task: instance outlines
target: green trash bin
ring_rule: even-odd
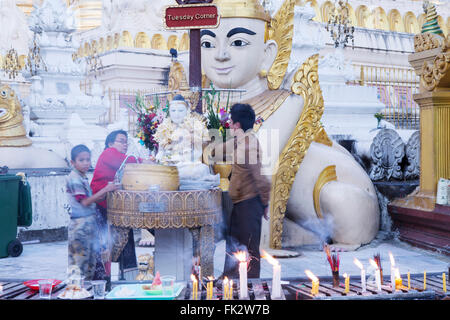
[[[16,257],[22,253],[23,247],[19,240],[16,238],[17,234],[17,227],[19,207],[19,184],[22,178],[19,176],[8,174],[0,175],[0,258],[11,256]]]

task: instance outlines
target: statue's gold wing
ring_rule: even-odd
[[[281,249],[281,242],[283,226],[283,219],[287,208],[287,204],[295,177],[300,166],[312,142],[318,139],[324,139],[320,120],[324,111],[324,102],[319,83],[318,72],[318,67],[319,55],[315,54],[306,60],[296,73],[295,73],[291,87],[292,93],[302,96],[304,103],[303,110],[295,128],[279,156],[275,171],[272,178],[270,205],[271,218],[270,237],[270,246],[274,249]]]
[[[286,73],[292,48],[292,42],[294,31],[294,9],[296,0],[285,0],[283,4],[272,19],[268,28],[268,39],[275,40],[278,45],[278,51],[277,56],[267,75],[268,87],[273,90],[278,89],[281,85],[284,77]]]

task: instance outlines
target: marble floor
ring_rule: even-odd
[[[385,239],[377,238],[368,245],[363,246],[355,251],[341,252],[340,257],[341,262],[340,267],[341,272],[356,276],[360,274],[360,270],[353,262],[354,257],[359,259],[367,269],[369,265],[369,258],[373,258],[373,254],[380,253],[382,262],[384,276],[390,273],[389,251],[394,256],[401,273],[405,275],[408,271],[412,274],[419,274],[425,272],[429,273],[440,272],[448,272],[450,264],[450,257],[437,253],[416,248],[394,239]],[[67,267],[67,241],[24,244],[23,253],[18,257],[0,258],[0,279],[26,279],[49,278],[65,279]],[[331,272],[325,253],[318,247],[310,246],[295,249],[300,255],[296,257],[278,259],[281,265],[282,278],[297,277],[305,277],[304,269],[310,269],[316,276],[330,276]],[[223,269],[225,253],[225,242],[221,241],[216,244],[214,263],[214,273],[216,277],[220,276]],[[263,258],[261,264],[261,278],[272,278],[272,266]],[[136,246],[137,255],[153,251],[153,247],[142,247]],[[118,264],[114,263],[112,267],[113,280],[118,274]]]

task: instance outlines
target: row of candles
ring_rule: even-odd
[[[271,296],[273,300],[281,298],[281,266],[278,261],[262,249],[262,258],[266,259],[273,267],[272,288]],[[248,299],[247,274],[247,255],[245,251],[240,251],[234,254],[239,262],[239,282],[240,286],[239,295],[240,299]],[[410,272],[408,271],[407,275],[408,287],[402,286],[402,279],[400,275],[399,268],[396,266],[394,256],[389,251],[390,263],[391,267],[390,278],[391,288],[394,290],[406,289],[411,290]],[[374,275],[378,293],[382,291],[381,283],[382,279],[381,270],[381,264],[379,255],[373,259],[369,259],[369,263],[374,269]],[[223,300],[231,300],[233,296],[233,281],[229,280],[225,277],[223,281]],[[318,295],[319,291],[319,279],[309,270],[305,270],[305,273],[312,282],[311,295]],[[367,292],[366,273],[363,264],[356,258],[352,261],[361,270],[361,284],[362,292]],[[192,284],[192,299],[198,300],[198,289],[201,288],[201,284],[194,275],[191,275]],[[209,300],[213,299],[213,277],[208,278],[206,297]],[[336,261],[339,266],[339,257],[330,259],[330,253],[327,251],[328,260],[333,271],[336,271]],[[350,276],[344,273],[344,293],[349,293],[350,281]],[[442,275],[443,291],[447,293],[446,282],[446,276],[444,272]],[[423,290],[426,290],[426,270],[424,273]],[[202,279],[200,274],[199,279]]]

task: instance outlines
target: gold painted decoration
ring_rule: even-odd
[[[325,184],[332,181],[337,181],[336,167],[335,165],[331,165],[331,166],[326,167],[320,174],[314,186],[313,192],[313,196],[314,206],[317,216],[319,219],[323,219],[323,217],[320,206],[320,193]]]
[[[22,110],[18,99],[14,91],[7,85],[0,86],[0,147],[22,147],[31,145],[32,141],[26,136],[26,132],[23,124],[23,120]]]
[[[414,46],[415,52],[420,52],[438,48],[441,46],[442,38],[432,33],[422,33],[424,34],[419,34],[415,35],[414,40]]]
[[[199,92],[195,92],[191,91],[189,86],[184,68],[180,62],[172,62],[169,72],[168,88],[172,93],[168,94],[168,99],[171,101],[176,94],[180,94],[189,102],[191,110],[195,110],[195,105],[196,107],[200,98]]]
[[[439,86],[448,86],[450,83],[450,73],[446,71],[448,71],[450,67],[450,52],[445,52],[447,53],[442,53],[436,56],[432,63],[425,61],[422,68],[420,81],[422,86],[428,91],[433,91]]]
[[[118,190],[107,194],[108,221],[116,227],[142,229],[165,228],[193,228],[216,224],[221,222],[222,213],[221,200],[221,190],[217,188],[208,190],[178,191],[163,191],[155,192]]]
[[[259,117],[264,121],[268,119],[285,101],[291,94],[291,92],[284,90],[268,90],[263,93],[250,99],[244,101],[241,103],[246,103],[251,105],[255,112],[256,117],[259,118]],[[261,122],[254,125],[254,131],[257,132],[262,124]],[[266,107],[270,105],[270,108]]]
[[[268,12],[264,10],[263,6],[260,4],[259,0],[214,0],[213,3],[219,8],[220,18],[235,18],[237,17],[257,19],[267,21],[265,22],[270,22],[271,18]]]
[[[331,147],[333,143],[328,136],[322,125],[314,141],[322,144]]]
[[[283,221],[287,204],[296,174],[303,160],[310,145],[314,140],[319,132],[321,127],[320,122],[324,109],[324,102],[321,89],[319,85],[318,70],[318,65],[319,55],[315,54],[306,60],[294,76],[291,88],[292,92],[303,97],[304,103],[303,110],[296,126],[280,155],[276,165],[277,171],[273,174],[272,182],[270,204],[271,219],[270,244],[273,249],[281,249],[281,244]]]
[[[269,88],[272,90],[278,89],[281,85],[285,75],[289,62],[292,46],[292,42],[294,30],[294,9],[296,1],[294,0],[285,0],[283,4],[269,24],[269,29],[268,38],[271,40],[275,40],[278,45],[278,49],[277,56],[267,75],[267,80]]]

